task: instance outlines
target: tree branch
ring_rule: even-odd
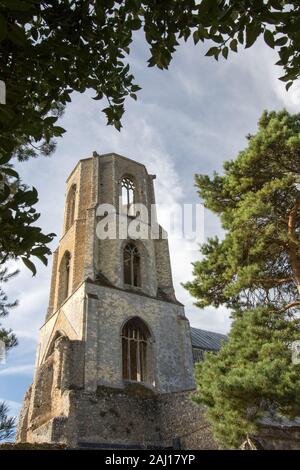
[[[278,311],[275,312],[282,313],[289,309],[299,305],[300,307],[300,299],[299,301],[295,301],[288,304],[283,308]]]
[[[298,212],[300,208],[300,191],[296,198],[295,204],[290,212],[288,216],[288,251],[292,269],[295,276],[297,288],[300,294],[300,266],[299,247],[299,243],[296,237],[295,231],[297,219]]]

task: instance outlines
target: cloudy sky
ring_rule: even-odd
[[[276,79],[282,70],[273,65],[277,60],[273,51],[260,42],[249,50],[229,56],[228,61],[222,60],[218,63],[213,58],[203,57],[207,47],[194,46],[192,42],[180,46],[168,72],[145,67],[148,54],[143,42],[137,38],[131,57],[132,70],[142,90],[138,95],[138,102],[129,99],[121,133],[106,125],[105,117],[101,111],[107,104],[90,99],[93,94],[74,95],[72,103],[67,108],[61,124],[67,131],[51,158],[39,158],[20,165],[19,170],[25,183],[37,187],[39,194],[40,223],[45,232],[54,232],[58,235],[52,246],[56,247],[62,226],[66,178],[79,159],[89,157],[95,149],[99,153],[116,152],[145,164],[149,172],[156,174],[156,198],[158,205],[162,205],[160,221],[163,225],[166,215],[164,204],[200,203],[194,185],[194,173],[210,174],[215,170],[221,172],[224,161],[235,157],[246,144],[245,136],[256,131],[258,120],[263,110],[287,108],[291,112],[299,112],[300,86],[294,85],[287,94],[283,84]],[[0,400],[8,401],[13,415],[17,414],[25,392],[32,379],[35,353],[39,328],[43,323],[48,301],[51,265],[46,268],[38,264],[38,274],[34,279],[23,266],[18,277],[5,287],[10,299],[19,299],[19,305],[5,322],[5,326],[13,328],[19,339],[19,346],[9,353],[5,365],[0,365]],[[181,282],[191,279],[191,262],[199,257],[197,243],[186,240],[170,239],[171,259],[177,298],[185,304],[187,315],[192,325],[201,328],[226,333],[230,326],[229,313],[224,309],[216,310],[212,308],[200,310],[193,306],[193,300],[181,286]],[[215,217],[206,211],[204,221],[204,236],[221,235],[220,225]]]

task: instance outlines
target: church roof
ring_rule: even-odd
[[[277,414],[268,414],[266,413],[259,421],[259,423],[265,426],[272,426],[281,428],[292,427],[300,427],[300,417],[297,417],[293,419],[289,419],[281,415]]]
[[[227,336],[223,334],[195,328],[191,326],[191,333],[192,347],[210,351],[218,351],[221,347],[222,343],[227,341]]]

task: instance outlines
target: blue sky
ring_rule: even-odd
[[[40,223],[45,232],[55,232],[57,236],[51,247],[56,248],[62,227],[66,178],[79,159],[89,157],[95,149],[98,153],[116,152],[145,164],[149,172],[156,174],[156,200],[158,204],[199,203],[194,184],[194,173],[210,174],[215,170],[220,172],[224,161],[235,157],[246,144],[245,136],[256,131],[258,120],[263,110],[287,108],[290,112],[299,112],[300,87],[297,83],[287,94],[282,83],[276,80],[282,70],[273,65],[277,59],[273,51],[260,42],[249,50],[230,55],[228,61],[222,60],[218,63],[213,59],[204,56],[207,46],[194,46],[191,41],[179,48],[168,72],[146,67],[148,53],[138,34],[130,61],[137,83],[143,88],[138,94],[138,101],[128,100],[121,133],[106,125],[105,117],[100,110],[106,106],[106,102],[92,101],[90,92],[83,95],[75,94],[60,124],[68,131],[59,142],[55,154],[48,158],[39,158],[19,165],[19,170],[25,183],[37,187],[40,199],[38,205],[41,215]],[[48,268],[38,264],[38,273],[35,278],[21,265],[21,273],[5,287],[10,299],[19,299],[19,305],[4,322],[5,326],[13,328],[19,339],[19,346],[8,354],[6,365],[0,365],[0,400],[4,400],[10,405],[12,415],[17,414],[25,392],[32,380],[39,327],[42,325],[47,308],[51,269],[51,259]],[[191,279],[191,262],[199,258],[197,243],[186,241],[170,240],[170,250],[174,281],[177,297],[186,307],[186,313],[192,325],[197,327],[226,333],[230,326],[229,314],[225,308],[200,310],[193,306],[193,300],[179,283]],[[222,235],[217,218],[206,211],[204,223],[205,236]],[[164,223],[164,211],[159,222]]]

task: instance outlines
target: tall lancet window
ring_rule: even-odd
[[[151,382],[152,366],[151,336],[148,328],[144,322],[138,317],[134,317],[125,324],[122,330],[122,355],[123,377],[124,380],[130,380],[140,382]]]
[[[66,231],[70,228],[74,221],[75,215],[76,194],[76,193],[76,184],[72,185],[68,193],[67,198],[67,206],[66,211],[67,209],[66,216]]]
[[[134,202],[135,188],[134,182],[128,177],[123,177],[121,181],[122,197],[122,204],[128,211],[130,207]]]
[[[124,269],[124,283],[131,286],[139,287],[141,286],[140,263],[140,254],[135,244],[133,243],[129,243],[125,246],[123,255]]]
[[[69,295],[70,287],[70,273],[71,257],[70,252],[66,251],[61,261],[59,271],[59,275],[58,298],[58,305],[62,304],[66,299]]]

